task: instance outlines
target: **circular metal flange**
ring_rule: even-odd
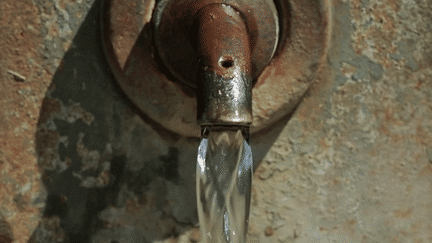
[[[160,10],[155,10],[156,0],[105,0],[104,7],[101,17],[103,46],[108,62],[119,85],[132,102],[147,116],[167,129],[181,135],[189,137],[200,137],[200,127],[197,123],[196,116],[197,108],[195,90],[191,87],[177,81],[159,58],[158,51],[155,47],[154,24],[151,20],[157,21],[154,14]],[[330,37],[330,6],[327,0],[274,0],[278,14],[279,24],[279,39],[277,48],[273,58],[256,80],[253,90],[253,122],[250,130],[252,134],[270,126],[288,114],[300,100],[316,76],[317,70],[324,68],[326,63],[326,58]]]
[[[195,0],[161,0],[157,5],[154,13],[155,43],[160,56],[163,62],[175,77],[188,85],[195,88],[198,81],[196,76],[198,69],[198,57],[197,57],[194,44],[190,40],[196,38],[197,33],[192,32],[190,28],[198,11],[206,6],[213,4],[225,4],[230,6],[240,13],[246,24],[251,44],[252,79],[255,79],[269,63],[276,49],[279,35],[278,17],[276,8],[272,0],[203,0],[199,1]]]

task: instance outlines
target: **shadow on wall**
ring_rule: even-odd
[[[38,156],[38,163],[47,193],[46,206],[42,220],[28,242],[148,242],[176,237],[197,224],[195,189],[195,169],[198,143],[198,139],[182,138],[161,127],[143,114],[129,101],[116,85],[103,55],[99,33],[99,14],[101,2],[96,0],[73,39],[71,47],[64,56],[54,76],[42,105],[36,136],[36,149]],[[256,163],[262,159],[290,118],[286,118],[268,134],[259,135],[259,143],[254,147],[254,137],[252,137],[252,145]],[[146,25],[142,31],[152,31]]]
[[[0,215],[0,242],[5,243],[12,243],[14,239],[11,227],[1,214]]]
[[[172,144],[180,138],[157,126],[137,110],[118,90],[105,62],[100,42],[98,17],[101,5],[98,0],[93,5],[73,39],[71,47],[64,56],[56,72],[42,105],[36,138],[38,162],[48,194],[43,219],[31,238],[30,242],[89,242],[96,233],[107,229],[123,231],[130,226],[136,226],[136,232],[129,232],[129,237],[136,238],[138,243],[176,236],[197,222],[196,215],[190,215],[188,219],[182,218],[183,222],[179,222],[171,215],[176,204],[168,201],[167,184],[178,184],[182,182],[177,171],[179,159],[179,148]],[[118,234],[105,237],[121,241],[122,237]],[[160,221],[165,221],[159,230],[153,229]],[[141,236],[139,232],[149,232],[148,237]],[[140,225],[139,221],[147,221]]]

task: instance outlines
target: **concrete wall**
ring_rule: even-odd
[[[77,1],[1,0],[0,8],[0,242],[199,242],[195,196],[195,164],[198,140],[177,136],[153,122],[132,105],[116,85],[103,55],[99,33],[100,1]],[[321,72],[308,94],[291,117],[282,120],[266,133],[252,139],[256,170],[254,175],[249,234],[249,242],[432,242],[432,2],[428,0],[332,0],[332,37],[327,68]]]

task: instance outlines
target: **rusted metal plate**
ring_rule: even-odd
[[[174,75],[164,66],[162,61],[158,59],[158,53],[155,47],[151,19],[156,2],[144,0],[123,2],[116,0],[107,0],[104,6],[102,26],[102,32],[105,49],[109,63],[120,86],[130,99],[149,117],[166,128],[181,135],[189,137],[200,137],[200,128],[196,121],[196,90],[177,81]],[[279,43],[273,59],[257,79],[253,91],[253,123],[251,129],[252,134],[272,124],[288,114],[295,106],[304,94],[315,77],[316,70],[323,69],[326,62],[326,54],[329,41],[330,31],[328,24],[330,7],[327,0],[305,1],[299,0],[275,1],[280,21]],[[193,60],[188,56],[184,56],[184,61]]]

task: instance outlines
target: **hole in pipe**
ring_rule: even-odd
[[[223,68],[227,69],[232,67],[234,64],[234,60],[230,59],[225,59],[221,61],[220,64]]]

